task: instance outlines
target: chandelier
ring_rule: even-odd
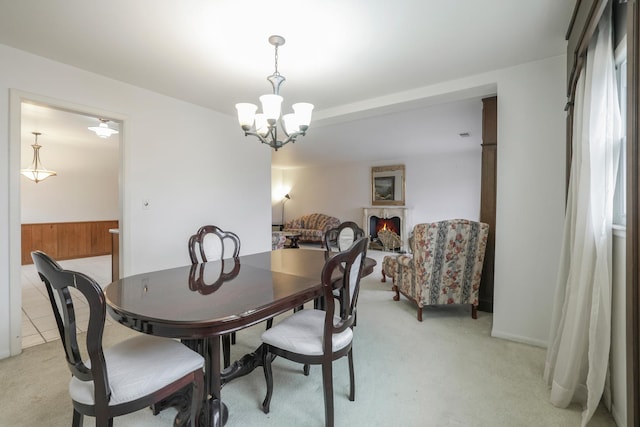
[[[35,135],[35,143],[31,145],[34,151],[32,163],[30,168],[26,169],[21,169],[21,174],[33,181],[37,183],[51,176],[57,176],[56,172],[48,170],[41,164],[40,158],[39,151],[41,147],[38,143],[38,136],[42,134],[39,132],[32,132],[33,135]]]
[[[112,134],[116,134],[120,133],[116,130],[111,128],[106,123],[110,120],[104,119],[99,119],[101,123],[97,126],[88,127],[88,129],[96,133],[97,136],[101,138],[109,138]]]
[[[239,124],[246,135],[254,135],[263,143],[268,145],[276,151],[283,146],[290,142],[294,142],[298,136],[305,135],[309,127],[314,106],[309,103],[297,103],[292,105],[293,113],[286,114],[281,117],[281,106],[283,99],[279,94],[280,85],[287,79],[278,72],[278,47],[285,43],[285,39],[277,34],[268,38],[270,44],[275,46],[275,70],[273,74],[267,77],[273,88],[273,93],[260,96],[262,112],[256,113],[258,108],[255,104],[247,103],[236,103]],[[278,139],[278,120],[286,138],[282,140]]]

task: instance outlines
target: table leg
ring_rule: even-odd
[[[221,427],[225,425],[228,419],[228,410],[226,406],[221,400],[221,388],[222,384],[220,366],[221,361],[220,352],[220,337],[216,336],[200,340],[187,340],[183,341],[187,346],[201,354],[205,359],[205,391],[199,425]],[[154,415],[168,407],[174,407],[179,410],[173,423],[175,427],[189,426],[190,422],[191,388],[186,386],[184,389],[158,404],[153,406]]]
[[[245,355],[222,371],[220,369],[221,364],[220,349],[220,336],[203,339],[196,347],[205,359],[205,398],[199,424],[205,426],[221,427],[225,425],[228,419],[228,409],[221,399],[221,389],[223,385],[237,378],[247,375],[262,364],[262,356],[264,349],[263,343],[253,352]],[[179,395],[174,397],[172,402],[165,406],[177,406],[179,410],[173,426],[180,427],[189,425],[190,397],[191,388],[185,388]]]
[[[205,385],[208,407],[205,415],[208,420],[207,426],[221,427],[226,424],[228,417],[228,409],[221,400],[220,347],[220,336],[216,336],[205,339],[205,349]]]
[[[262,344],[253,352],[245,355],[240,359],[235,361],[220,374],[220,380],[223,385],[237,378],[247,375],[260,366],[262,366],[262,354],[264,350],[264,345]]]

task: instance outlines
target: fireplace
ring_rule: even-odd
[[[390,218],[380,218],[374,215],[370,217],[370,223],[369,227],[370,231],[369,235],[372,242],[374,240],[378,237],[378,232],[383,229],[391,231],[399,235],[403,238],[400,231],[401,219],[397,216]]]
[[[391,252],[402,251],[402,238],[400,235],[400,231],[401,219],[397,216],[389,218],[380,218],[374,215],[370,217],[370,224],[369,228],[370,232],[370,243],[369,248]]]
[[[403,207],[392,207],[379,207],[363,208],[364,215],[363,222],[365,236],[370,237],[370,249],[383,249],[378,239],[378,232],[384,228],[393,232],[400,236],[401,241],[401,245],[393,250],[401,252],[408,252],[407,213],[407,209]]]

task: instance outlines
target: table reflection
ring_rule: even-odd
[[[207,295],[217,291],[224,283],[232,280],[238,276],[241,264],[239,258],[223,260],[217,263],[192,264],[189,274],[189,289],[199,292],[200,294]],[[231,266],[230,271],[225,272],[225,266]]]

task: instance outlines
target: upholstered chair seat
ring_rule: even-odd
[[[397,282],[396,281],[396,276],[398,268],[397,255],[388,255],[383,257],[382,268],[382,282],[386,282],[386,277],[390,277],[393,283]]]
[[[203,367],[203,357],[192,351],[178,341],[146,335],[141,335],[116,344],[104,350],[105,363],[108,367],[108,379],[111,391],[110,406],[131,402],[148,395],[168,384],[172,383],[194,371]],[[69,385],[69,392],[73,401],[87,405],[95,405],[94,385],[93,381],[82,381],[72,376]],[[85,364],[89,369],[92,363],[88,359]]]
[[[300,311],[278,323],[278,329],[271,328],[262,334],[262,341],[265,343],[283,350],[308,355],[323,355],[323,340],[325,313],[320,310],[312,310],[309,309]],[[349,328],[337,334],[332,335],[332,351],[335,352],[341,350],[351,343],[353,336],[353,330]],[[341,320],[339,316],[334,316],[334,325],[338,325]]]

